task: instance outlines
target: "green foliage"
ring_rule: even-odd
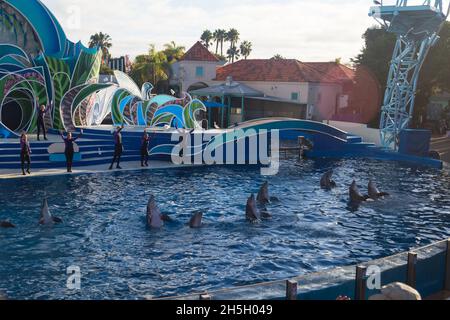
[[[245,59],[247,59],[250,54],[251,54],[252,50],[252,43],[248,41],[243,41],[240,46],[240,50],[241,54],[244,58]]]
[[[275,60],[284,60],[287,59],[280,54],[276,54],[270,59]]]
[[[219,44],[221,48],[220,55],[220,56],[224,57],[223,51],[223,47],[225,40],[226,42],[227,35],[227,31],[223,29],[218,29],[214,31],[213,36],[214,41],[216,41],[216,49],[215,53],[218,54],[218,53]]]
[[[414,119],[426,113],[426,109],[430,96],[436,92],[445,91],[450,91],[450,26],[450,22],[446,22],[443,27],[440,33],[440,39],[436,45],[430,51],[428,56],[425,61],[420,76],[417,90]],[[355,65],[362,65],[371,70],[385,91],[388,74],[396,39],[394,35],[381,28],[369,28],[364,34],[365,45],[359,55],[355,57],[352,61]]]
[[[179,60],[184,54],[185,48],[176,44],[176,43],[172,41],[164,46],[164,50],[160,51],[156,50],[155,45],[151,45],[148,53],[136,57],[131,69],[130,76],[137,84],[139,86],[146,82],[150,82],[155,85],[170,78],[172,73],[172,64]]]
[[[100,32],[90,36],[89,47],[92,48],[97,47],[102,50],[101,51],[103,54],[103,61],[105,60],[109,60],[110,56],[109,50],[112,46],[112,40],[111,38],[108,34]]]
[[[104,64],[102,64],[100,68],[100,72],[99,73],[103,75],[114,75],[114,71],[108,66]]]
[[[202,42],[207,49],[211,46],[213,38],[214,38],[213,33],[209,30],[205,30],[202,34],[200,38],[202,41]]]
[[[227,53],[228,61],[234,63],[236,59],[238,59],[240,56],[240,50],[233,46],[227,50]]]

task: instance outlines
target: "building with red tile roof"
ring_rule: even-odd
[[[213,54],[201,43],[198,42],[188,50],[180,60],[173,64],[172,69],[172,75],[170,80],[170,84],[178,93],[182,92],[186,92],[194,89],[201,88],[211,85],[213,80],[216,76],[216,71],[218,67],[223,66],[225,62],[220,60]]]
[[[257,60],[253,59],[251,60],[242,60],[225,66],[217,70],[216,81],[225,81],[228,76],[232,76],[235,81],[251,81],[274,82],[311,83],[333,83],[347,81],[353,81],[355,71],[341,64],[333,62],[319,63],[305,63],[292,59],[259,59]]]
[[[238,98],[229,96],[229,101],[225,99],[226,105],[230,107],[228,111],[228,119],[221,125],[226,126],[233,123],[263,117],[278,117],[305,118],[319,121],[336,119],[343,120],[349,117],[354,121],[368,123],[374,115],[372,110],[378,110],[381,102],[380,86],[373,75],[363,70],[355,70],[337,62],[304,62],[293,59],[249,59],[226,64],[220,60],[198,41],[174,66],[174,76],[171,80],[171,84],[177,83],[180,91],[190,92],[207,87],[220,85],[228,82],[241,83],[261,93],[265,96]],[[207,98],[215,100],[222,103],[224,97],[211,97]],[[223,116],[216,114],[213,118],[219,122]]]
[[[219,62],[220,60],[205,47],[202,43],[198,41],[195,45],[188,50],[180,60],[181,61],[193,61],[212,62]]]

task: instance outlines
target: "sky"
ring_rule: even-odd
[[[234,27],[239,30],[241,39],[253,42],[253,51],[250,58],[270,58],[276,54],[304,61],[332,61],[339,57],[344,62],[348,62],[359,53],[363,45],[362,35],[368,27],[376,25],[375,21],[367,15],[373,2],[369,0],[212,0],[41,0],[54,14],[62,25],[69,39],[75,42],[80,40],[87,46],[90,35],[100,31],[111,35],[113,44],[111,55],[115,57],[127,54],[133,57],[147,52],[150,44],[155,44],[158,49],[172,40],[188,49],[198,40],[203,30],[208,29],[212,31],[218,28],[227,29]]]

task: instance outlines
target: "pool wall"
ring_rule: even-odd
[[[361,137],[352,135],[331,126],[322,123],[311,121],[280,118],[270,118],[245,122],[234,128],[226,130],[185,132],[190,138],[189,150],[185,157],[193,160],[199,156],[203,160],[203,151],[207,150],[214,157],[219,150],[223,152],[222,163],[228,157],[226,145],[235,145],[230,150],[234,150],[234,163],[237,163],[237,155],[238,145],[245,139],[245,154],[240,156],[244,163],[262,163],[262,157],[268,156],[267,152],[261,154],[260,148],[270,149],[270,139],[275,129],[279,136],[280,140],[298,141],[298,137],[302,136],[312,142],[313,148],[305,153],[308,158],[371,158],[390,161],[398,161],[413,165],[434,167],[439,169],[443,168],[443,162],[435,159],[408,155],[380,148],[371,143],[365,143]],[[113,140],[111,131],[99,128],[88,128],[84,130],[83,138],[76,142],[80,148],[80,160],[74,163],[74,167],[108,164],[111,160],[114,152]],[[177,130],[149,130],[150,139],[150,160],[172,161],[172,154],[179,141],[172,141],[172,136]],[[18,139],[10,139],[0,143],[0,169],[7,169],[18,168],[20,164],[20,147]],[[53,168],[64,167],[66,163],[59,161],[53,161],[47,150],[52,142],[31,142],[33,168]],[[140,161],[140,148],[142,131],[132,130],[123,130],[123,142],[125,150],[122,156],[122,162]],[[248,143],[255,135],[259,145],[256,149]],[[196,143],[194,135],[201,135],[206,141],[201,144]],[[257,133],[268,133],[267,140]],[[49,133],[58,134],[54,129]],[[80,134],[78,129],[75,134]]]
[[[364,285],[362,296],[358,299],[356,268],[376,266],[381,272],[381,286],[396,282],[408,283],[408,268],[411,268],[412,274],[417,275],[412,279],[416,284],[412,284],[424,298],[444,290],[450,290],[450,239],[424,247],[416,249],[409,252],[417,254],[417,261],[413,266],[408,267],[408,252],[354,266],[344,267],[312,274],[304,275],[290,279],[289,281],[297,284],[298,293],[294,298],[300,300],[334,300],[341,295],[347,296],[354,300],[366,299],[381,292],[377,289],[369,289]],[[199,300],[201,295],[206,295],[213,300],[287,300],[287,280],[285,280],[228,289],[212,292],[173,297],[162,299]],[[366,283],[370,274],[361,279]]]

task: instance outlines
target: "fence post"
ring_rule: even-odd
[[[446,243],[447,243],[446,254],[446,258],[445,275],[445,281],[444,290],[449,291],[450,291],[450,239],[448,239]]]
[[[305,137],[303,136],[298,136],[299,155],[299,159],[300,161],[303,157],[304,153],[303,154],[304,148],[303,150],[305,143]]]
[[[286,283],[286,300],[297,300],[298,290],[298,285],[297,281],[289,280]]]
[[[416,271],[417,257],[417,253],[409,252],[408,255],[407,274],[407,285],[408,285],[413,288],[416,288]]]
[[[356,276],[355,295],[355,300],[365,300],[366,294],[366,279],[367,267],[363,266],[357,266],[356,269]]]

